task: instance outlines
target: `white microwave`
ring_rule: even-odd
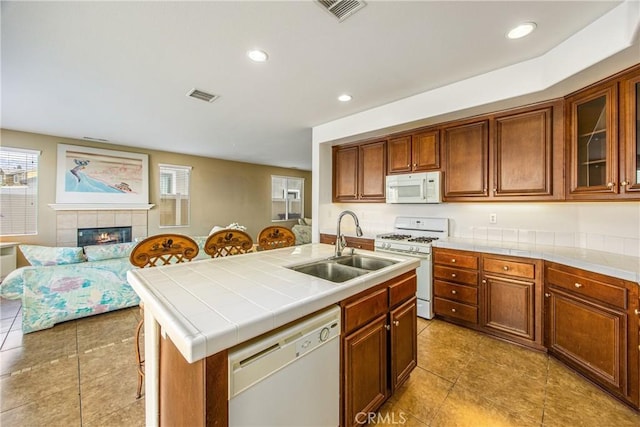
[[[441,185],[440,181],[441,175],[440,171],[428,172],[386,176],[386,203],[441,203]]]

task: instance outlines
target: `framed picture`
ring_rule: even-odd
[[[148,155],[135,153],[62,144],[58,144],[57,155],[56,196],[56,203],[61,204],[68,203],[79,204],[110,204],[114,203],[125,204],[129,203],[133,204],[148,203]]]

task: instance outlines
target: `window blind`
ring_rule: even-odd
[[[190,208],[190,175],[191,167],[187,166],[178,166],[174,165],[160,164],[160,181],[159,185],[160,189],[160,227],[189,226]]]
[[[38,165],[39,151],[5,147],[0,147],[0,235],[6,236],[11,235],[28,235],[37,234]]]

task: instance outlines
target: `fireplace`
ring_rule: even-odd
[[[132,226],[125,226],[123,227],[84,228],[77,230],[77,246],[82,246],[108,244],[131,242],[132,240]]]

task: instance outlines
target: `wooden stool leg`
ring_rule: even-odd
[[[144,322],[144,313],[142,308],[141,307],[141,311],[142,317],[137,326],[135,336],[135,348],[137,367],[138,376],[137,387],[136,399],[140,398],[142,394],[142,388],[144,376],[144,360],[142,360],[140,348],[140,337],[142,329]]]

